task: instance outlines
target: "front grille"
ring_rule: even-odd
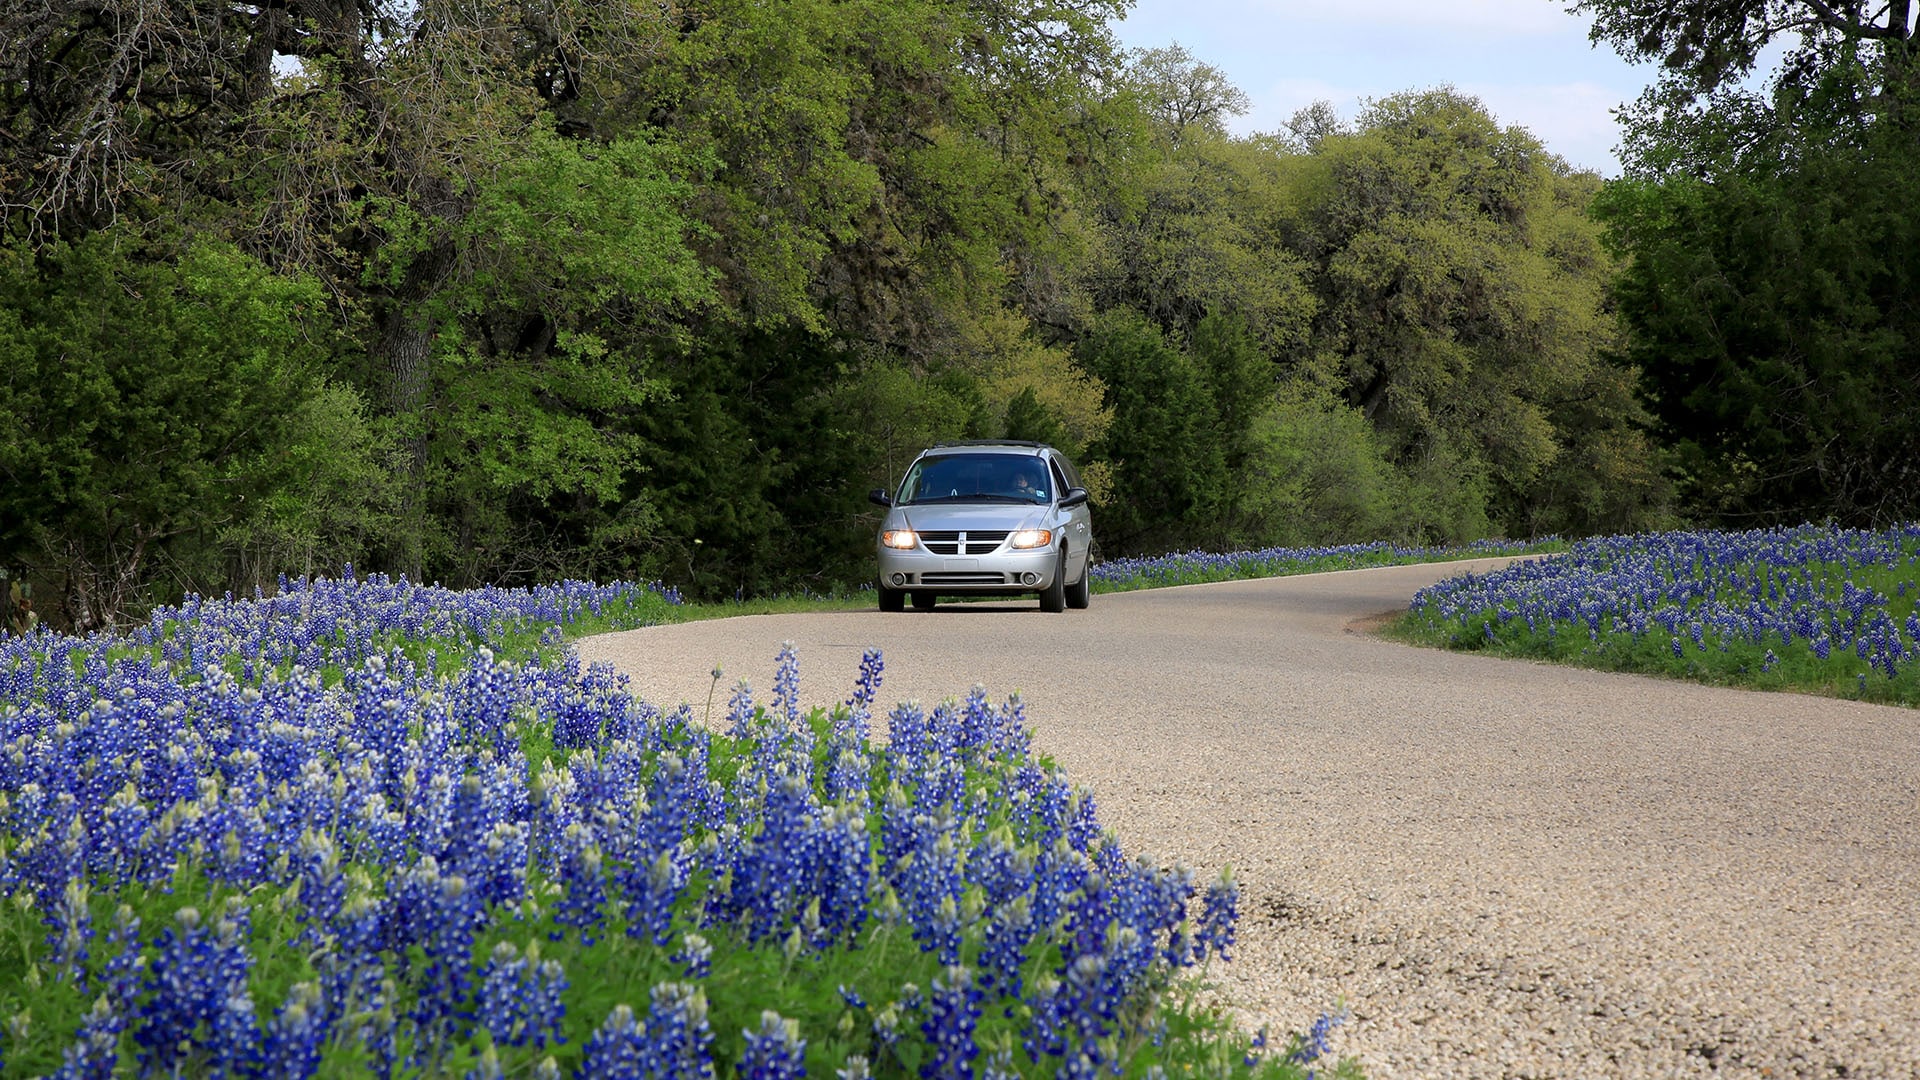
[[[1006,530],[994,531],[923,531],[918,534],[922,543],[930,553],[940,555],[980,555],[989,554],[998,549],[1009,535]]]
[[[927,586],[946,585],[989,586],[1007,584],[1007,575],[1002,573],[976,572],[934,572],[920,574],[920,583]]]
[[[993,553],[1009,536],[1007,531],[1001,531],[968,531],[965,535],[966,553],[972,555]]]

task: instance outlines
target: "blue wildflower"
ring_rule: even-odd
[[[798,1080],[805,1076],[804,1055],[806,1041],[800,1038],[798,1021],[783,1018],[774,1010],[763,1011],[759,1028],[742,1031],[747,1043],[736,1071],[741,1076],[764,1080]]]

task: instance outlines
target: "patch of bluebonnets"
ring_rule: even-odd
[[[108,1076],[128,1057],[142,1076],[311,1077],[328,1053],[346,1052],[376,1075],[438,1071],[454,1047],[485,1047],[465,1077],[503,1076],[501,1053],[544,1052],[535,1075],[593,1077],[799,1076],[811,1033],[771,1010],[744,1033],[744,1058],[717,1062],[707,994],[717,937],[800,951],[858,947],[869,927],[901,926],[942,971],[926,990],[902,987],[890,1001],[841,992],[871,1032],[871,1055],[918,1039],[929,1075],[1086,1075],[1108,1068],[1129,1025],[1165,1023],[1139,1004],[1177,973],[1231,948],[1238,887],[1226,876],[1202,892],[1188,872],[1126,857],[1099,825],[1092,797],[1033,754],[1020,701],[991,704],[981,689],[927,711],[909,703],[890,712],[886,745],[867,739],[884,665],[869,652],[854,691],[819,733],[799,709],[798,655],[785,648],[768,708],[741,685],[717,734],[685,707],[665,712],[629,695],[623,679],[562,649],[508,663],[487,647],[534,626],[564,627],[653,587],[572,582],[535,589],[448,590],[351,573],[339,579],[285,581],[271,598],[191,598],[124,636],[75,639],[43,630],[0,640],[0,896],[40,915],[44,934],[29,944],[36,977],[69,981],[93,1007],[61,1040],[62,1077]],[[561,1045],[575,978],[525,939],[527,925],[582,947],[616,933],[670,957],[678,977],[637,988],[579,1043]],[[266,1000],[256,996],[256,916],[289,917],[312,974]],[[100,905],[100,896],[152,900],[188,873],[223,898],[215,911],[180,905],[146,925],[131,903]],[[979,1046],[975,1031],[987,1011],[1024,1018],[1016,1045]],[[465,642],[446,657],[403,647],[430,640]],[[857,1053],[838,1072],[865,1076],[874,1059]],[[719,739],[730,739],[731,774],[715,766]],[[554,748],[528,757],[536,731]]]
[[[1920,523],[1879,530],[1861,530],[1812,525],[1743,531],[1684,531],[1592,538],[1575,543],[1566,554],[1443,581],[1415,595],[1410,611],[1433,624],[1493,641],[1519,632],[1550,637],[1569,632],[1599,648],[1616,635],[1635,641],[1651,638],[1678,658],[1744,646],[1765,650],[1761,671],[1770,671],[1795,651],[1821,661],[1850,658],[1891,679],[1920,655]]]

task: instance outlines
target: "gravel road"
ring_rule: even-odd
[[[829,704],[849,695],[863,648],[884,650],[883,703],[958,697],[978,682],[996,698],[1020,691],[1039,747],[1094,790],[1103,820],[1129,849],[1210,873],[1230,864],[1244,889],[1236,958],[1213,976],[1245,1025],[1297,1030],[1342,1003],[1351,1013],[1332,1044],[1376,1077],[1918,1077],[1920,1065],[1920,712],[1802,696],[1746,692],[1405,647],[1364,632],[1424,585],[1489,561],[1336,573],[1096,596],[1089,610],[1046,616],[1029,603],[949,605],[932,612],[761,616],[622,632],[580,642],[583,659],[613,661],[647,701],[705,708],[714,664],[726,669],[713,710],[741,676],[765,699],[781,641],[798,645],[804,703]]]

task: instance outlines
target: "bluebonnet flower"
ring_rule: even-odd
[[[653,1080],[710,1080],[714,1073],[711,1051],[712,1033],[707,1020],[707,1004],[704,995],[689,983],[665,983],[654,987],[650,994],[650,1004],[646,1029],[647,1047],[645,1057],[646,1075]]]
[[[1223,872],[1220,878],[1209,887],[1203,901],[1203,914],[1195,936],[1195,947],[1200,959],[1204,959],[1209,955],[1217,955],[1223,960],[1230,959],[1230,949],[1235,939],[1239,890],[1229,872]]]
[[[681,944],[669,958],[683,969],[686,978],[693,980],[705,979],[711,972],[713,950],[707,939],[698,933],[688,932],[683,937]]]
[[[587,1043],[581,1063],[575,1075],[583,1080],[638,1080],[649,1075],[646,1070],[646,1033],[629,1005],[619,1004]]]
[[[126,1025],[125,1018],[104,995],[97,999],[81,1026],[74,1042],[63,1051],[61,1068],[53,1075],[53,1080],[112,1080],[116,1070],[120,1039]]]
[[[968,1080],[973,1076],[972,1061],[979,1051],[974,1035],[981,1010],[982,993],[974,984],[970,972],[964,967],[954,965],[933,980],[928,1017],[920,1027],[933,1052],[921,1069],[921,1076],[929,1078],[964,1078]]]
[[[671,938],[672,917],[684,883],[684,872],[678,867],[674,850],[663,850],[649,863],[633,865],[621,875],[628,936],[650,940],[657,945],[665,945]]]
[[[744,741],[752,737],[756,712],[750,686],[745,679],[741,679],[737,683],[729,699],[728,724],[728,735],[734,739]]]
[[[746,1045],[737,1068],[738,1075],[755,1080],[798,1080],[805,1076],[804,1052],[807,1041],[799,1037],[798,1021],[782,1018],[776,1011],[768,1010],[763,1012],[758,1029],[744,1030]]]
[[[891,910],[942,960],[978,946],[966,1000],[1017,1003],[1023,965],[1096,865],[1105,887],[1080,924],[1091,958],[1062,969],[1074,1000],[1057,1018],[1075,1044],[1062,1061],[1111,1060],[1083,1046],[1088,1016],[1106,1016],[1148,961],[1176,965],[1161,886],[1129,869],[1099,829],[1093,801],[1029,758],[1019,701],[995,709],[980,689],[927,715],[902,708],[884,756],[866,746],[865,722],[880,685],[880,656],[869,653],[847,711],[834,717],[819,778],[791,753],[813,730],[800,720],[796,666],[779,681],[775,725],[756,715],[744,688],[735,705],[751,743],[731,793],[709,776],[710,735],[683,708],[668,716],[633,699],[606,668],[566,656],[510,665],[482,648],[464,665],[398,647],[406,634],[445,634],[483,645],[519,618],[550,628],[602,601],[570,587],[534,595],[481,589],[464,595],[378,575],[362,580],[285,582],[279,597],[242,601],[195,598],[140,628],[155,654],[122,664],[89,647],[23,664],[0,642],[0,813],[9,831],[0,887],[29,894],[56,922],[49,956],[61,955],[126,1025],[120,1036],[162,1072],[169,1049],[139,1042],[154,1014],[171,1008],[199,1039],[184,1067],[208,1074],[301,1075],[322,1043],[361,1053],[373,1073],[441,1069],[448,1046],[484,1025],[497,1049],[558,1039],[564,971],[533,956],[474,954],[484,927],[549,919],[584,938],[604,933],[611,902],[640,937],[680,943],[670,957],[691,979],[708,975],[713,950],[685,929],[702,913],[771,911],[761,933],[799,949],[855,940],[866,919]],[[202,998],[160,989],[168,980],[245,990],[248,935],[199,924],[170,928],[143,953],[130,910],[110,928],[93,926],[85,888],[128,879],[161,886],[191,864],[284,910],[316,972],[257,1022],[244,992]],[[624,1060],[647,1075],[712,1076],[703,998],[689,988],[656,990],[646,1017],[609,1017],[591,1054],[617,1072]],[[899,1064],[888,1045],[962,1022],[957,983],[942,978],[926,996],[913,989],[871,1016],[876,1060]],[[876,846],[868,836],[870,764],[892,783]],[[530,762],[520,743],[532,724],[562,751]],[[691,882],[710,883],[711,895],[683,898]],[[488,1077],[502,1065],[497,1053],[474,1070]],[[550,1057],[534,1075],[558,1075]]]
[[[577,822],[568,826],[563,834],[560,879],[564,888],[564,896],[554,909],[554,921],[562,927],[569,927],[577,932],[583,944],[592,944],[596,938],[594,931],[600,925],[607,898],[606,877],[602,855],[589,828]],[[552,935],[557,941],[563,934],[557,930]]]
[[[894,887],[898,890],[912,934],[923,950],[936,954],[944,965],[958,963],[962,932],[959,905],[964,887],[950,823],[921,814],[915,817],[915,842],[909,857],[902,858]]]
[[[1920,531],[1904,526],[1877,532],[1809,527],[1729,533],[1668,533],[1583,540],[1564,556],[1512,566],[1488,575],[1441,583],[1414,598],[1415,613],[1462,630],[1478,623],[1491,638],[1493,625],[1517,618],[1537,624],[1549,638],[1559,622],[1582,622],[1595,634],[1603,623],[1613,632],[1642,637],[1652,624],[1666,628],[1678,656],[1684,653],[1681,625],[1699,651],[1731,652],[1737,642],[1783,651],[1802,643],[1822,663],[1847,654],[1893,675],[1913,656],[1909,644],[1920,624],[1911,613],[1904,636],[1890,607],[1898,599],[1904,612],[1911,609],[1909,579],[1901,578],[1887,592],[1854,577],[1874,573],[1885,577],[1920,560]]]
[[[555,960],[541,961],[532,947],[524,958],[510,942],[497,944],[484,972],[478,999],[476,1020],[489,1031],[496,1044],[515,1047],[531,1044],[537,1047],[565,1041],[560,1032],[566,1009],[562,996],[569,984],[562,966]]]
[[[1026,950],[1035,930],[1029,898],[1022,893],[992,908],[978,959],[982,984],[999,992],[1008,1001],[1005,1007],[1011,1015],[1012,1002],[1021,996],[1023,989],[1022,969],[1026,959]]]
[[[1244,1057],[1244,1065],[1250,1069],[1257,1067],[1264,1057],[1268,1042],[1268,1028],[1263,1024],[1249,1041],[1249,1045]]]
[[[884,665],[880,649],[871,649],[864,650],[853,695],[846,702],[851,711],[850,715],[864,719],[876,699],[883,677]],[[857,733],[862,740],[867,733],[864,728]]]
[[[870,778],[870,769],[868,756],[862,747],[846,744],[836,735],[830,754],[824,785],[826,800],[837,803],[851,801],[860,810],[866,809]]]
[[[247,984],[253,961],[245,946],[249,924],[247,908],[236,904],[212,927],[204,926],[198,910],[184,907],[176,915],[176,924],[163,932],[141,988],[142,1000],[133,1032],[143,1070],[173,1073],[196,1073],[218,1078],[235,1075],[255,1042],[255,1021]]]
[[[414,1003],[408,1018],[421,1030],[435,1030],[450,1021],[466,1001],[473,962],[474,938],[485,917],[477,896],[460,875],[443,874],[436,860],[428,856],[415,866],[394,873],[388,898],[380,907],[380,929],[384,949],[407,959],[399,966],[414,990]]]
[[[792,641],[783,641],[778,654],[774,689],[773,710],[788,733],[796,733],[801,721],[799,699],[799,666],[796,647]]]
[[[1328,1054],[1330,1047],[1329,1039],[1332,1030],[1345,1020],[1344,1012],[1337,1015],[1322,1013],[1311,1026],[1308,1032],[1298,1037],[1287,1058],[1290,1063],[1305,1065],[1310,1065]]]
[[[784,932],[805,904],[808,884],[816,879],[818,843],[812,793],[803,778],[783,771],[767,788],[759,818],[736,832],[727,852],[725,894],[709,897],[712,917],[744,920],[749,939],[755,941]]]
[[[311,982],[296,983],[262,1033],[254,1075],[264,1080],[303,1080],[314,1075],[318,1070],[324,1043],[330,1031],[332,1022],[319,986]]]

